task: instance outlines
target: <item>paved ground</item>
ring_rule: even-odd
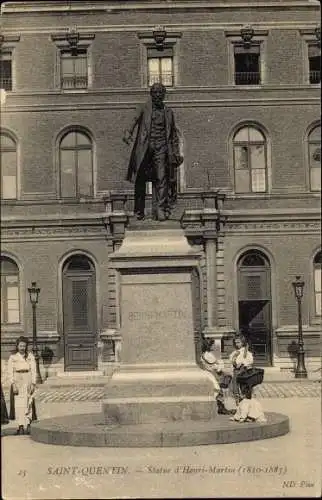
[[[44,385],[37,388],[37,401],[42,402],[72,402],[76,401],[93,402],[102,400],[104,397],[104,387],[98,386],[91,386],[65,387],[56,388]],[[321,382],[317,381],[296,381],[292,382],[279,382],[265,383],[255,388],[255,393],[258,398],[277,398],[300,397],[319,397],[321,393]],[[8,401],[8,389],[5,389],[5,396]]]
[[[284,436],[268,440],[245,443],[164,449],[157,448],[133,449],[66,447],[36,443],[27,436],[7,436],[2,438],[2,498],[6,500],[89,499],[133,498],[272,497],[319,497],[321,492],[321,403],[319,397],[290,397],[286,397],[260,399],[265,410],[282,412],[290,417],[291,432]],[[66,414],[100,412],[100,402],[50,402],[43,400],[38,402],[38,415],[40,419]],[[3,431],[7,433],[8,425]]]

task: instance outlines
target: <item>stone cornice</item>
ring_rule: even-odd
[[[296,209],[286,209],[266,210],[238,210],[222,211],[226,218],[225,233],[241,233],[254,232],[263,234],[272,233],[296,233],[301,232],[320,233],[321,227],[321,215],[319,209],[305,209],[305,211]]]
[[[169,39],[171,41],[172,39],[181,38],[182,36],[182,32],[176,31],[168,31],[167,29],[167,33],[165,41],[164,40],[165,45],[167,45]],[[149,31],[148,30],[140,31],[137,34],[138,38],[141,39],[152,39],[153,41],[153,29]]]
[[[56,210],[60,210],[64,207],[74,207],[78,209],[86,211],[86,206],[91,205],[99,205],[103,211],[105,203],[110,200],[109,196],[110,191],[101,191],[99,196],[92,199],[88,199],[83,203],[78,201],[72,202],[66,202],[65,200],[54,197],[49,199],[47,193],[43,193],[34,199],[6,200],[1,200],[2,220],[19,220],[19,217],[13,216],[6,216],[4,211],[10,207],[19,207],[38,206],[55,207]],[[320,193],[308,191],[300,192],[295,194],[290,192],[263,193],[233,194],[227,189],[220,189],[220,194],[224,195],[226,200],[235,201],[239,202],[245,200],[296,200],[301,199],[312,200],[321,199]],[[187,187],[184,191],[179,193],[179,198],[186,200],[199,198],[201,200],[204,192],[204,188],[192,187]],[[128,200],[134,200],[134,190],[132,188],[121,190]],[[86,219],[90,218],[94,219],[98,216],[105,216],[106,213],[97,212],[95,213],[86,213]],[[69,215],[61,215],[57,214],[53,214],[54,218],[69,218]],[[84,213],[80,212],[75,218],[82,218]],[[45,218],[51,220],[51,214],[49,211]],[[298,209],[298,213],[303,214],[303,209]],[[231,209],[231,212],[236,213],[236,210]],[[26,217],[21,217],[21,220],[26,220]],[[147,199],[151,198],[151,195],[147,195]],[[284,211],[282,207],[278,212]],[[265,211],[270,213],[270,208]],[[296,211],[297,209],[291,209]]]
[[[0,35],[0,48],[4,46],[6,47],[6,46],[18,43],[20,40],[20,35],[12,34],[4,34]]]
[[[222,214],[226,216],[229,221],[254,221],[261,220],[270,221],[279,221],[286,220],[288,221],[292,219],[297,221],[308,220],[320,220],[321,216],[321,211],[316,208],[306,208],[305,210],[296,208],[282,208],[278,209],[247,209],[223,210]]]
[[[220,32],[227,31],[238,31],[244,24],[228,22],[220,23],[213,22],[209,23],[191,21],[184,23],[165,23],[168,35],[171,37],[178,33],[197,31],[211,31],[215,30]],[[100,33],[131,32],[136,34],[139,32],[151,33],[156,25],[146,23],[144,24],[130,24],[119,24],[98,25],[77,25],[83,34],[90,33]],[[312,33],[317,26],[317,22],[307,21],[308,22],[300,21],[267,21],[263,22],[257,21],[254,25],[257,31],[267,31],[271,29],[296,30]],[[44,34],[51,35],[54,29],[50,26],[31,27],[30,25],[22,25],[15,28],[3,28],[3,34],[8,35],[15,35],[17,32],[27,34]],[[60,34],[66,33],[66,28],[59,28],[55,27],[55,31]]]
[[[100,212],[96,213],[91,213],[84,216],[83,214],[79,215],[51,214],[32,216],[5,216],[1,218],[2,227],[8,226],[12,227],[31,226],[42,226],[46,225],[46,227],[51,226],[49,225],[57,226],[55,225],[64,226],[77,223],[77,224],[82,225],[99,225],[103,224],[104,212]]]
[[[286,325],[276,329],[275,332],[278,337],[289,337],[298,336],[298,325]],[[303,335],[306,336],[312,335],[321,338],[321,324],[317,325],[303,325]]]
[[[305,92],[309,89],[316,88],[310,84],[304,84],[272,85],[266,83],[261,86],[250,86],[245,91],[244,87],[233,85],[207,86],[187,86],[181,85],[177,87],[167,88],[166,103],[170,96],[184,96],[189,93],[204,94],[208,95],[212,93],[216,94],[221,92],[228,93],[236,92],[237,94],[248,95],[250,90],[257,94],[261,92],[268,93],[277,92],[279,97],[282,92],[289,92],[294,93],[294,91]],[[85,95],[93,97],[122,96],[129,97],[133,100],[124,102],[126,105],[131,104],[136,105],[140,103],[135,100],[137,97],[141,99],[149,95],[149,89],[146,87],[127,87],[103,88],[90,89],[86,90]],[[27,97],[55,97],[60,96],[70,98],[70,97],[84,95],[84,93],[72,92],[67,93],[60,91],[47,89],[41,90],[30,90],[12,92],[8,93],[8,97],[19,99],[24,99]]]
[[[221,107],[251,107],[262,106],[305,105],[320,105],[320,99],[319,94],[315,96],[284,97],[269,98],[269,97],[234,99],[228,97],[225,99],[194,99],[185,101],[183,100],[172,100],[167,102],[172,106],[178,108],[194,108],[210,107],[214,108]],[[117,101],[96,103],[86,102],[80,99],[80,95],[84,98],[84,94],[77,94],[78,102],[71,104],[57,104],[51,103],[47,104],[13,105],[4,103],[2,107],[2,114],[10,113],[60,111],[89,110],[118,109],[135,109],[140,103],[139,101],[121,102]],[[67,97],[71,98],[72,94],[66,93]],[[320,89],[319,84],[314,88]]]
[[[90,214],[86,217],[60,216],[54,215],[48,216],[38,216],[33,218],[19,217],[12,217],[2,218],[2,242],[23,241],[33,241],[38,239],[47,240],[64,240],[72,238],[73,240],[94,239],[104,239],[109,236],[104,223],[103,213],[98,214]]]
[[[225,228],[225,233],[232,234],[238,234],[253,233],[265,235],[274,233],[278,234],[285,233],[291,234],[306,233],[320,235],[321,225],[319,221],[315,220],[313,221],[295,221],[291,222],[287,221],[270,221],[254,222],[250,221],[240,222],[227,222]]]
[[[254,42],[255,41],[259,38],[265,37],[268,36],[269,31],[266,29],[259,29],[255,27],[252,42],[254,38]],[[233,38],[237,37],[239,42],[242,43],[242,41],[240,33],[240,28],[236,28],[232,30],[226,30],[225,32],[225,36],[228,37],[233,37]]]
[[[270,0],[244,1],[246,0],[233,0],[230,2],[221,1],[191,0],[156,1],[146,0],[132,0],[125,2],[114,2],[110,1],[102,2],[68,2],[64,1],[50,2],[9,2],[4,4],[1,9],[2,15],[17,13],[21,14],[46,13],[44,12],[56,13],[69,12],[67,13],[102,12],[110,13],[123,11],[162,10],[204,10],[208,11],[211,10],[224,9],[228,10],[235,9],[248,9],[252,8],[261,9],[271,9],[276,8],[281,9],[290,8],[312,9],[316,10],[319,6],[319,2],[300,0],[286,0],[282,1]]]

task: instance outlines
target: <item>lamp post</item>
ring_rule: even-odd
[[[296,276],[296,280],[292,284],[294,288],[295,296],[297,300],[298,306],[298,341],[297,360],[297,364],[295,372],[295,378],[307,378],[307,372],[305,367],[304,354],[305,356],[304,347],[302,327],[302,311],[301,304],[303,296],[303,291],[305,283],[302,281],[300,276]]]
[[[36,376],[36,383],[41,385],[42,381],[39,365],[39,357],[37,341],[37,327],[36,312],[36,308],[38,301],[40,290],[41,289],[36,287],[36,282],[32,282],[31,288],[28,288],[29,295],[32,306],[33,318],[33,346],[32,350],[35,358],[37,375]]]

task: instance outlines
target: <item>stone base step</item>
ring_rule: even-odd
[[[266,413],[267,423],[240,423],[232,421],[225,415],[216,415],[216,418],[207,422],[193,421],[189,420],[159,424],[121,425],[113,423],[105,423],[102,415],[98,414],[69,415],[69,416],[45,419],[37,423],[33,423],[31,427],[31,438],[35,441],[49,444],[75,446],[108,447],[165,447],[194,446],[214,444],[221,444],[266,439],[284,435],[289,432],[289,418],[279,413]]]

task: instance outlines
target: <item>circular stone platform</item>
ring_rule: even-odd
[[[101,447],[167,447],[190,446],[230,443],[266,439],[284,435],[289,432],[289,418],[279,413],[266,413],[267,423],[240,423],[232,421],[225,415],[219,415],[212,421],[182,421],[162,423],[133,425],[105,424],[101,414],[89,414],[75,415],[46,419],[31,425],[31,438],[36,441],[49,444],[74,446]]]

